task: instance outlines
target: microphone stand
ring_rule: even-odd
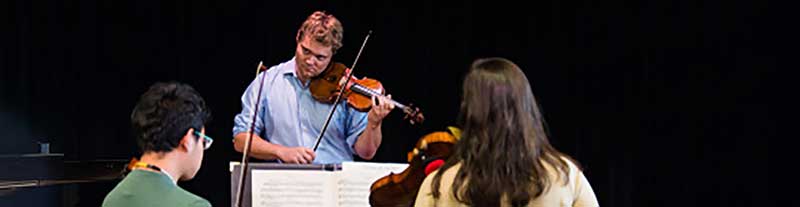
[[[259,84],[257,99],[255,99],[255,107],[251,124],[248,137],[247,137],[243,151],[242,161],[240,167],[240,173],[238,183],[238,189],[235,197],[236,201],[234,207],[240,207],[242,204],[243,195],[245,178],[246,178],[248,169],[248,159],[252,141],[255,131],[254,133],[255,122],[257,121],[257,117],[264,80],[268,77],[264,76]],[[263,61],[260,61],[256,73],[256,78],[258,78],[259,73],[267,68],[263,65]]]

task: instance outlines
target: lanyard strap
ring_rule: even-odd
[[[158,171],[164,174],[170,178],[170,180],[174,180],[171,175],[159,167],[155,165],[144,162],[139,161],[134,164],[133,167],[148,168],[153,170]]]

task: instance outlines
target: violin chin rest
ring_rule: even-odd
[[[426,176],[432,172],[440,168],[444,163],[445,162],[441,159],[436,159],[438,160],[431,161],[425,168],[425,174]]]

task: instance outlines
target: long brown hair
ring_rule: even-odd
[[[569,164],[562,158],[570,159],[566,155],[558,151],[550,145],[539,108],[525,74],[511,61],[501,58],[488,58],[475,60],[464,80],[462,101],[458,121],[463,130],[462,136],[456,145],[454,153],[437,172],[432,183],[433,197],[438,199],[440,195],[439,188],[442,174],[449,168],[459,163],[463,164],[455,177],[452,187],[454,196],[459,202],[476,206],[499,206],[502,198],[507,198],[513,206],[525,206],[532,199],[538,197],[547,190],[552,180],[562,178],[568,183]],[[559,172],[556,178],[551,178],[542,163],[547,163]]]

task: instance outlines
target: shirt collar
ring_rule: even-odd
[[[294,77],[298,77],[296,73],[296,57],[294,57],[289,61],[287,62],[286,67],[283,68],[281,72],[282,74],[287,75],[293,75]]]
[[[304,83],[299,79],[297,74],[296,73],[296,57],[294,57],[289,61],[288,61],[284,68],[281,69],[280,73],[284,75],[285,76],[289,75],[293,76],[293,80],[299,85],[304,88],[308,87],[310,83],[310,81]]]

